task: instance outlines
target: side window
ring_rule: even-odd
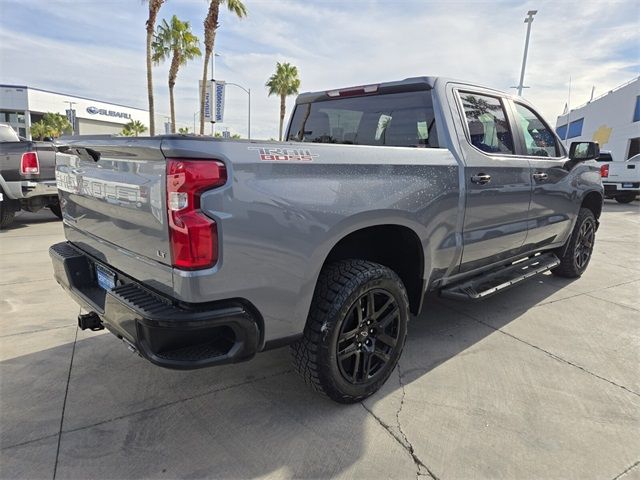
[[[517,115],[517,123],[523,134],[526,148],[526,155],[531,156],[557,157],[561,155],[556,139],[551,130],[538,114],[533,111],[529,108],[519,103],[515,103]]]
[[[460,94],[470,135],[470,142],[477,148],[488,153],[514,154],[513,139],[503,104],[499,98],[465,92],[461,92]]]

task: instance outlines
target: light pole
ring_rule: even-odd
[[[69,104],[69,108],[67,111],[67,117],[72,127],[72,135],[75,135],[75,112],[73,107],[77,103],[75,102],[70,101],[66,101],[64,102]]]
[[[227,82],[226,85],[230,85],[235,86],[239,88],[248,94],[248,139],[251,140],[251,90],[250,88],[246,88],[240,85],[235,83],[231,83]]]
[[[211,80],[215,82],[215,58],[221,56],[221,55],[214,51],[212,52],[211,65]],[[211,123],[211,135],[214,136],[215,134],[215,121]]]
[[[524,21],[524,23],[527,23],[527,30],[524,51],[521,70],[519,85],[512,88],[517,88],[519,97],[520,95],[521,97],[523,88],[529,88],[524,86],[524,80],[526,64],[527,59],[530,36],[531,28],[532,23],[534,19],[533,17],[537,14],[537,10],[531,10],[527,12],[527,16]]]

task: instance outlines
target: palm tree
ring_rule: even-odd
[[[282,63],[278,62],[276,66],[276,71],[269,79],[265,86],[269,88],[269,95],[280,95],[280,110],[279,133],[279,140],[282,141],[283,125],[285,116],[286,104],[286,97],[292,95],[297,94],[299,90],[300,84],[297,67],[293,66],[288,63]]]
[[[191,31],[189,22],[184,22],[178,19],[176,15],[172,16],[170,25],[165,19],[159,26],[152,46],[153,50],[153,61],[157,65],[162,61],[171,58],[171,63],[168,80],[169,89],[171,120],[171,133],[175,133],[176,129],[176,121],[174,97],[174,88],[178,72],[181,65],[185,65],[188,61],[201,56],[201,52],[199,46],[199,39]]]
[[[153,89],[152,72],[152,46],[157,16],[160,9],[165,0],[147,0],[149,8],[148,18],[146,22],[146,63],[147,83],[150,125],[150,134],[151,136],[155,135],[155,115]]]
[[[214,48],[215,38],[218,26],[219,8],[221,4],[226,3],[228,10],[239,18],[247,17],[247,10],[242,0],[209,0],[209,9],[204,21],[204,39],[205,51],[200,99],[200,134],[204,135],[204,123],[205,101],[206,88],[208,64]]]
[[[147,130],[146,126],[141,122],[137,120],[132,120],[125,125],[121,133],[124,136],[134,136],[136,137],[143,133]]]
[[[50,137],[55,138],[59,137],[64,133],[71,133],[72,127],[66,116],[58,113],[45,113],[40,121],[33,123],[30,130],[33,138],[40,140],[44,139],[46,137]]]

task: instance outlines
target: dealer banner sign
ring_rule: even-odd
[[[213,82],[215,95],[214,98],[214,106],[215,110],[214,121],[217,122],[223,122],[224,120],[225,89],[225,82],[219,80]]]
[[[205,92],[204,107],[204,121],[215,123],[224,121],[225,89],[225,82],[220,80],[216,81],[207,81]],[[202,81],[200,81],[200,92],[202,88]]]

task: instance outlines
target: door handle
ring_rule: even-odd
[[[477,184],[483,185],[489,183],[491,179],[491,176],[487,174],[481,173],[479,174],[473,175],[471,178],[471,182]]]
[[[536,181],[540,181],[547,180],[548,178],[548,174],[543,172],[534,172],[532,176]]]

